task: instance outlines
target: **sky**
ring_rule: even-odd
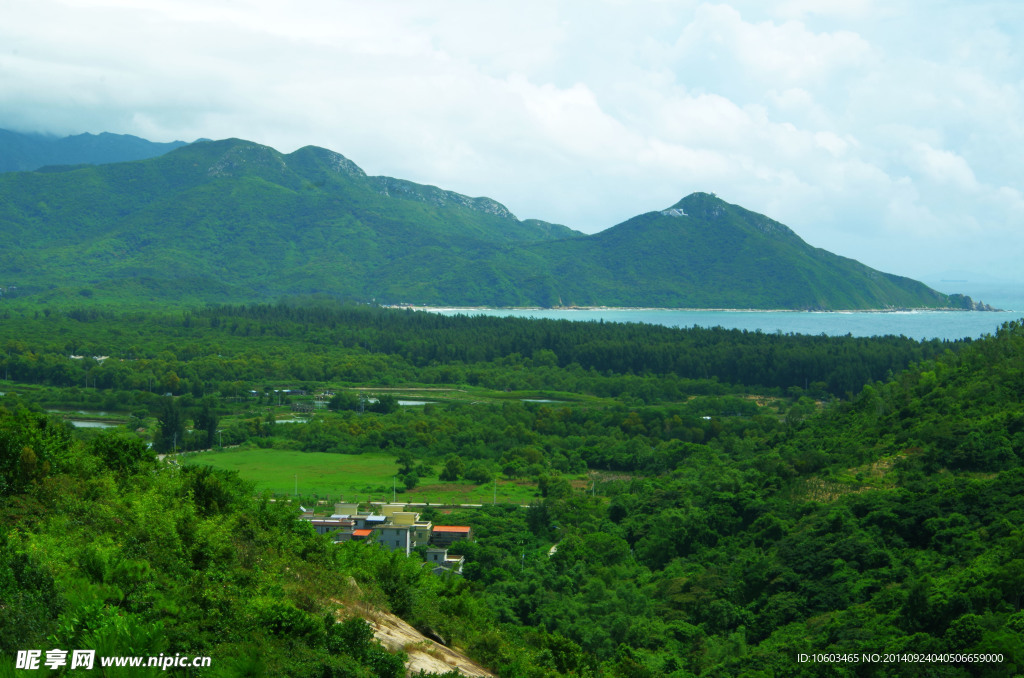
[[[592,234],[642,213],[667,208],[692,191],[705,191],[783,222],[809,243],[891,273],[932,281],[943,278],[1024,281],[1024,55],[1024,4],[1016,0],[728,0],[489,0],[306,0],[301,3],[255,0],[0,0],[0,128],[60,135],[114,132],[160,141],[239,137],[289,152],[309,144],[341,152],[370,174],[392,176],[497,200],[521,218],[540,218]]]

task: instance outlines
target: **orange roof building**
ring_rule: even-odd
[[[472,528],[468,526],[452,526],[436,525],[432,527],[431,541],[432,545],[444,547],[463,539],[472,539]]]

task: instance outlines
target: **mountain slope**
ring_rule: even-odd
[[[667,210],[641,215],[592,237],[537,220],[520,221],[500,203],[388,177],[370,177],[343,155],[310,146],[286,155],[249,141],[231,140],[197,142],[149,160],[88,167],[53,167],[41,172],[0,174],[0,287],[17,287],[16,294],[67,304],[88,298],[108,302],[243,302],[273,300],[282,296],[317,294],[384,303],[511,306],[518,305],[619,305],[623,306],[853,309],[860,308],[969,306],[970,300],[945,296],[919,283],[875,271],[858,263],[809,246],[785,226],[706,194],[693,194]]]
[[[155,157],[187,144],[181,141],[162,143],[151,142],[134,136],[105,133],[95,135],[86,133],[62,138],[0,130],[0,172],[32,171],[50,165],[103,164],[139,160]]]
[[[844,309],[962,305],[963,300],[952,300],[916,281],[876,271],[853,260],[810,246],[784,225],[704,193],[694,193],[664,211],[645,213],[596,235],[586,243],[566,242],[545,249],[545,255],[560,282],[559,296],[568,304],[633,305],[638,297],[651,306],[733,308]],[[607,271],[607,275],[594,281],[593,270]]]
[[[0,176],[0,286],[17,285],[22,293],[76,287],[100,292],[156,299],[168,297],[218,301],[272,299],[285,294],[323,293],[361,299],[376,298],[378,289],[415,290],[420,278],[444,280],[444,271],[509,243],[580,235],[567,228],[535,221],[521,222],[502,205],[486,198],[474,199],[432,187],[381,177],[369,177],[343,156],[323,149],[303,148],[287,156],[251,142],[228,140],[193,144],[152,160],[92,167],[62,168]],[[428,271],[411,272],[410,258],[429,261]]]

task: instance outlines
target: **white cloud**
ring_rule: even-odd
[[[564,90],[549,84],[537,86],[520,77],[512,77],[507,84],[509,91],[519,96],[524,110],[529,117],[529,121],[547,140],[551,146],[581,159],[590,158],[594,159],[621,156],[623,152],[623,145],[630,142],[630,134],[624,126],[602,110],[593,93],[587,86],[578,83]]]
[[[883,11],[885,6],[880,6],[872,0],[830,0],[826,3],[819,0],[784,0],[778,4],[778,13],[782,16],[797,18],[803,18],[809,16],[816,16],[835,17],[845,19],[854,19],[863,18],[877,12]]]
[[[838,158],[844,156],[850,147],[850,143],[833,132],[819,132],[814,134],[814,139],[817,146],[825,150],[833,156]]]
[[[859,65],[870,57],[871,48],[863,38],[851,31],[838,31],[830,33],[815,33],[799,21],[791,20],[780,23],[773,21],[747,22],[736,9],[726,5],[705,5],[698,8],[692,21],[681,34],[676,46],[685,61],[710,63],[712,71],[731,78],[736,77],[794,87],[804,83],[818,83],[841,69]]]
[[[926,144],[921,143],[914,146],[910,163],[916,166],[924,176],[935,183],[964,191],[976,191],[979,187],[978,183],[972,170],[964,158],[952,152],[933,148]]]

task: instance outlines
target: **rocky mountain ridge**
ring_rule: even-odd
[[[19,294],[54,303],[206,303],[274,301],[283,297],[317,295],[371,303],[476,306],[590,306],[789,309],[977,308],[969,298],[939,293],[916,281],[870,269],[860,263],[807,245],[787,226],[706,193],[692,193],[665,210],[645,213],[591,236],[539,220],[520,220],[500,202],[388,177],[370,177],[345,155],[310,146],[288,154],[242,139],[195,142],[154,158],[131,162],[0,174],[0,285],[17,287]]]

